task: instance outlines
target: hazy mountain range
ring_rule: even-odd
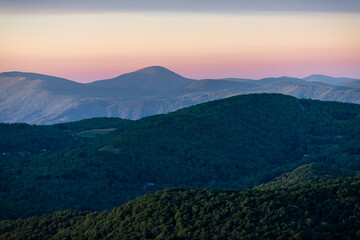
[[[110,79],[100,80],[85,84],[79,83],[65,79],[41,74],[18,72],[8,72],[0,73],[0,122],[22,122],[34,124],[48,124],[72,121],[95,117],[118,117],[126,119],[137,119],[151,115],[165,113],[196,104],[246,93],[280,93],[297,97],[330,101],[336,101],[354,103],[360,103],[360,80],[348,78],[337,78],[321,75],[312,75],[303,79],[287,77],[273,78],[266,78],[257,80],[233,78],[196,80],[183,77],[163,67],[153,66],[129,73]]]

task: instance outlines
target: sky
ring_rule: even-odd
[[[199,0],[195,1],[143,0],[58,0],[0,0],[0,72],[9,71],[19,71],[34,72],[58,76],[81,82],[86,82],[113,77],[148,66],[158,65],[166,67],[186,77],[197,79],[235,77],[259,79],[265,77],[275,77],[284,76],[303,77],[313,74],[323,74],[338,77],[351,77],[360,78],[360,1],[356,0],[254,0],[250,1],[236,0]]]

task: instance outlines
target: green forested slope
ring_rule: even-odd
[[[357,173],[348,169],[341,169],[326,163],[316,162],[311,163],[303,165],[290,172],[283,173],[278,177],[271,181],[265,184],[262,184],[255,187],[260,189],[265,188],[275,188],[288,187],[293,185],[308,184],[322,183],[335,178],[352,176]]]
[[[117,127],[120,130],[122,130],[129,127],[134,121],[117,118],[101,117],[103,118],[97,118],[85,119],[80,121],[63,123],[59,124],[52,125],[52,128],[53,127],[60,130],[74,132],[76,133],[89,130],[98,129],[105,129]]]
[[[135,121],[123,121],[113,124],[103,124],[101,118],[72,124],[67,127],[54,125],[54,128],[69,131],[76,136],[83,130],[117,128],[107,134],[81,141],[76,146],[49,154],[37,155],[27,158],[16,156],[9,158],[1,158],[0,177],[0,206],[2,218],[12,218],[43,214],[58,210],[72,209],[85,210],[97,210],[110,209],[143,194],[169,187],[181,187],[194,188],[199,187],[223,189],[243,189],[267,182],[280,175],[306,163],[319,162],[352,171],[360,171],[360,105],[304,100],[277,94],[254,94],[234,97],[222,100],[205,103],[165,115],[159,115]],[[97,128],[91,128],[92,123]]]
[[[57,212],[39,217],[33,217],[26,219],[0,221],[0,239],[167,239],[360,239],[360,176],[356,177],[332,180],[322,184],[295,185],[291,187],[265,190],[224,191],[201,189],[188,190],[182,189],[168,189],[143,196],[110,211],[97,212],[93,213],[70,211]]]
[[[40,153],[42,149],[47,149],[47,151],[55,151],[73,145],[75,142],[72,136],[68,132],[64,132],[57,129],[51,126],[39,126],[24,124],[16,123],[18,124],[10,124],[0,123],[0,153],[9,153],[8,154],[12,153],[25,154],[29,155],[35,153]]]
[[[62,150],[68,147],[73,147],[80,142],[86,140],[79,138],[78,133],[80,133],[88,130],[99,129],[106,129],[115,128],[120,131],[130,126],[133,121],[120,119],[121,118],[96,118],[92,119],[89,119],[73,122],[51,125],[32,125],[21,123],[10,124],[4,123],[0,123],[0,152],[3,153],[13,155],[13,154],[22,155],[24,154],[29,156],[38,153],[44,153],[45,148],[47,153]]]

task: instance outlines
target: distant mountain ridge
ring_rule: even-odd
[[[154,66],[138,70],[134,72],[124,74],[114,78],[105,80],[101,80],[89,83],[89,85],[96,86],[116,88],[132,87],[135,88],[153,91],[160,92],[166,91],[173,90],[180,87],[183,87],[195,81],[195,80],[185,78],[163,67],[158,66]]]
[[[350,81],[356,80],[358,79],[350,78],[344,78],[346,77],[337,78],[324,75],[316,74],[303,78],[303,79],[310,82],[321,82],[326,84],[335,85],[340,85]]]
[[[343,86],[353,88],[359,88],[360,90],[360,80],[354,80],[347,82],[341,85]]]
[[[266,78],[258,80],[232,78],[195,80],[184,77],[163,67],[157,66],[152,66],[129,73],[124,74],[114,78],[96,81],[86,84],[75,82],[67,79],[34,73],[14,72],[8,72],[0,73],[0,122],[23,122],[33,124],[49,124],[72,121],[95,117],[119,117],[127,119],[138,119],[146,116],[170,112],[196,104],[246,93],[280,93],[297,97],[330,101],[336,101],[354,103],[360,103],[360,89],[356,79],[344,78],[334,78],[321,75],[312,75],[303,79],[287,77],[273,78]],[[343,85],[331,85],[335,83]]]

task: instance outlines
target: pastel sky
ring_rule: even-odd
[[[230,77],[259,78],[273,76],[289,76],[302,77],[312,74],[324,74],[338,77],[343,76],[360,78],[360,1],[346,0],[321,0],[305,1],[258,0],[248,1],[222,0],[175,1],[161,0],[106,0],[100,1],[90,0],[56,1],[34,0],[0,0],[0,72],[9,71],[27,71],[59,76],[81,82],[87,82],[112,77],[148,66],[159,65],[166,67],[184,76],[192,78],[215,78]]]

